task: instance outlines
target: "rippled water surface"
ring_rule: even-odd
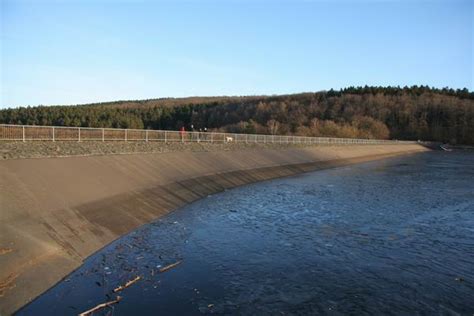
[[[100,313],[118,315],[190,315],[203,313],[264,315],[269,314],[407,314],[474,314],[474,154],[459,152],[433,152],[328,170],[246,186],[211,196],[181,209],[117,241],[87,260],[82,267],[21,311],[21,315],[73,315],[116,297],[112,289],[139,275],[142,279],[121,292],[122,301]],[[160,268],[179,260],[183,263],[166,272],[159,273]]]

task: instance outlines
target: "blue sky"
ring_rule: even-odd
[[[203,95],[233,95],[282,94],[338,88],[354,85],[428,85],[438,87],[467,88],[473,91],[473,37],[474,1],[449,0],[443,1],[297,1],[225,1],[121,1],[103,0],[41,1],[1,0],[1,91],[0,108],[30,105],[73,104],[124,99],[138,99]]]

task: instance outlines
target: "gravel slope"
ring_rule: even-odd
[[[34,142],[0,142],[0,160],[26,158],[55,157],[118,154],[151,153],[158,153],[184,151],[222,151],[265,148],[269,149],[290,148],[299,148],[317,145],[293,144],[256,144],[234,143],[219,144],[199,143],[189,143],[135,142],[56,142],[36,141]]]

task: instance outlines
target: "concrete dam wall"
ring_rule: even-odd
[[[384,145],[367,145],[245,150],[121,155],[0,160],[0,315],[8,315],[35,298],[82,264],[84,259],[119,237],[184,205],[211,194],[245,184],[327,168],[428,150],[424,147],[416,144]]]

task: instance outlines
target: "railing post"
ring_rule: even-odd
[[[166,144],[167,140],[167,131],[164,131],[164,141]]]
[[[105,139],[105,130],[106,129],[102,128],[102,140],[104,143]]]
[[[78,128],[78,142],[82,141],[81,140],[81,130],[79,126]]]
[[[213,134],[215,133],[211,133],[211,143],[213,143]]]
[[[127,136],[128,132],[128,131],[129,130],[125,129],[125,133],[124,138],[125,138],[125,142],[127,142],[127,138],[128,134]]]
[[[148,130],[146,130],[145,133],[145,141],[148,142]]]
[[[52,127],[52,141],[55,142],[55,127]]]
[[[25,126],[22,126],[22,134],[23,142],[25,142],[26,141],[25,136]]]

